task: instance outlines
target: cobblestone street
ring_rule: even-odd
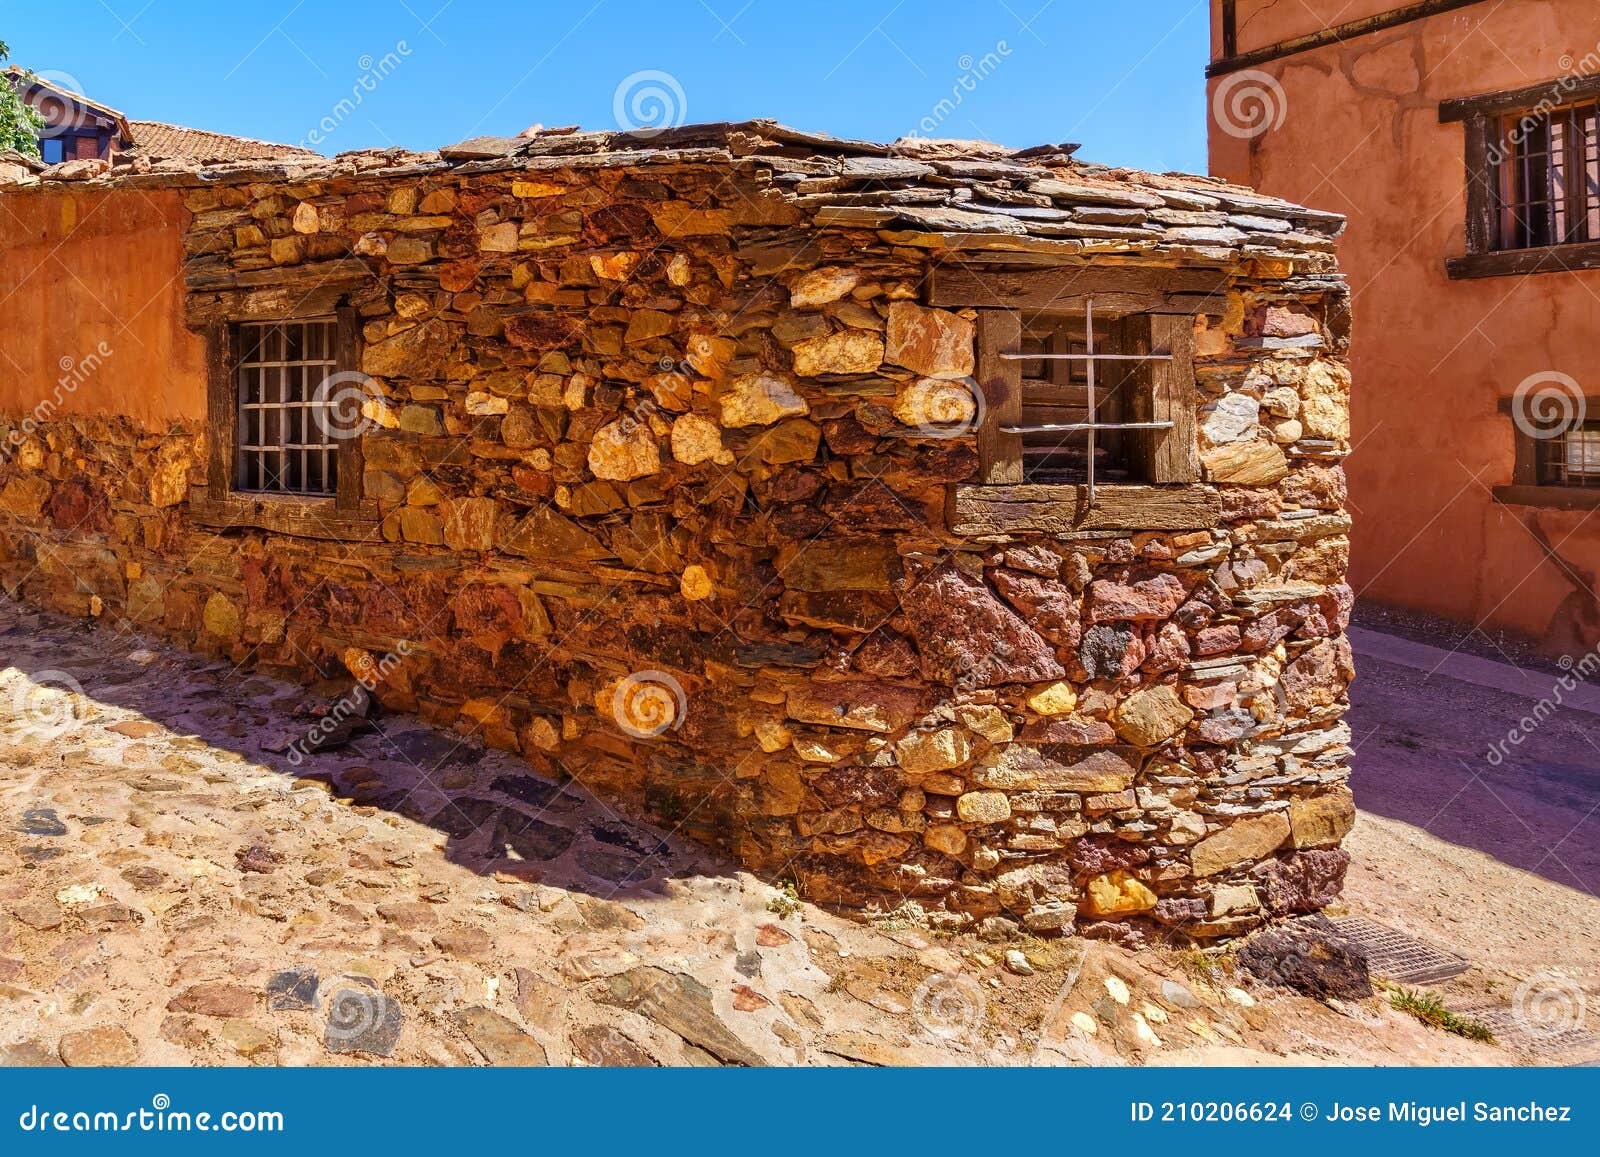
[[[296,769],[279,751],[306,727],[307,690],[6,603],[0,610],[4,671],[0,859],[0,1040],[5,1063],[284,1064],[609,1064],[1272,1063],[1294,1062],[1473,1063],[1506,1054],[1425,1028],[1375,1000],[1341,1010],[1271,990],[1167,950],[1132,953],[1101,942],[1024,940],[1016,946],[929,934],[901,917],[861,925],[797,903],[703,851],[610,811],[577,786],[536,779],[518,761],[394,715],[342,751],[317,754]],[[1362,822],[1351,903],[1399,923],[1409,912],[1389,910],[1402,869],[1455,850],[1430,840],[1396,849],[1391,821]],[[1593,925],[1594,901],[1518,873],[1523,895],[1561,906],[1558,929]],[[1592,969],[1579,940],[1548,944],[1551,957]],[[1504,972],[1498,960],[1472,983],[1479,996]]]

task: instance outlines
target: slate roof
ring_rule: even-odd
[[[419,176],[444,172],[546,171],[721,165],[772,185],[821,224],[962,236],[962,244],[1020,251],[1110,253],[1156,249],[1173,256],[1213,259],[1239,256],[1297,258],[1312,252],[1331,253],[1346,221],[1342,215],[1300,206],[1209,177],[1145,172],[1080,161],[1072,143],[1013,149],[988,142],[909,138],[888,144],[839,138],[759,120],[636,131],[531,130],[518,137],[479,137],[430,152],[373,149],[326,158],[296,153],[264,162],[239,161],[212,165],[169,161],[116,166],[95,180],[108,183],[190,185],[261,181],[320,181],[359,176]]]

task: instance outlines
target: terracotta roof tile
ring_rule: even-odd
[[[158,122],[135,120],[130,122],[134,144],[126,153],[131,156],[188,160],[204,164],[212,164],[244,160],[281,159],[319,156],[308,149]]]

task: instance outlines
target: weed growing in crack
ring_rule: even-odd
[[[1454,1012],[1445,1006],[1437,994],[1395,988],[1390,990],[1390,1003],[1393,1008],[1407,1013],[1428,1025],[1465,1038],[1486,1043],[1495,1043],[1495,1037],[1491,1029],[1481,1022]]]

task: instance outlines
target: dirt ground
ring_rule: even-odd
[[[995,944],[925,932],[907,910],[864,924],[797,902],[705,852],[611,809],[576,785],[541,781],[516,760],[398,716],[344,748],[291,765],[283,746],[306,729],[307,690],[117,634],[0,603],[0,1056],[6,1064],[1435,1064],[1576,1063],[1594,1053],[1511,1031],[1486,1045],[1426,1026],[1381,998],[1328,1004],[1262,986],[1234,971],[1231,952],[1129,951],[1075,940]],[[1341,913],[1363,914],[1470,956],[1473,968],[1436,989],[1454,1007],[1583,1019],[1600,970],[1595,935],[1600,902],[1542,870],[1528,871],[1394,817],[1367,812],[1350,840],[1355,863]],[[1363,746],[1363,779],[1421,773],[1386,745]],[[1369,701],[1355,731],[1399,736]]]

